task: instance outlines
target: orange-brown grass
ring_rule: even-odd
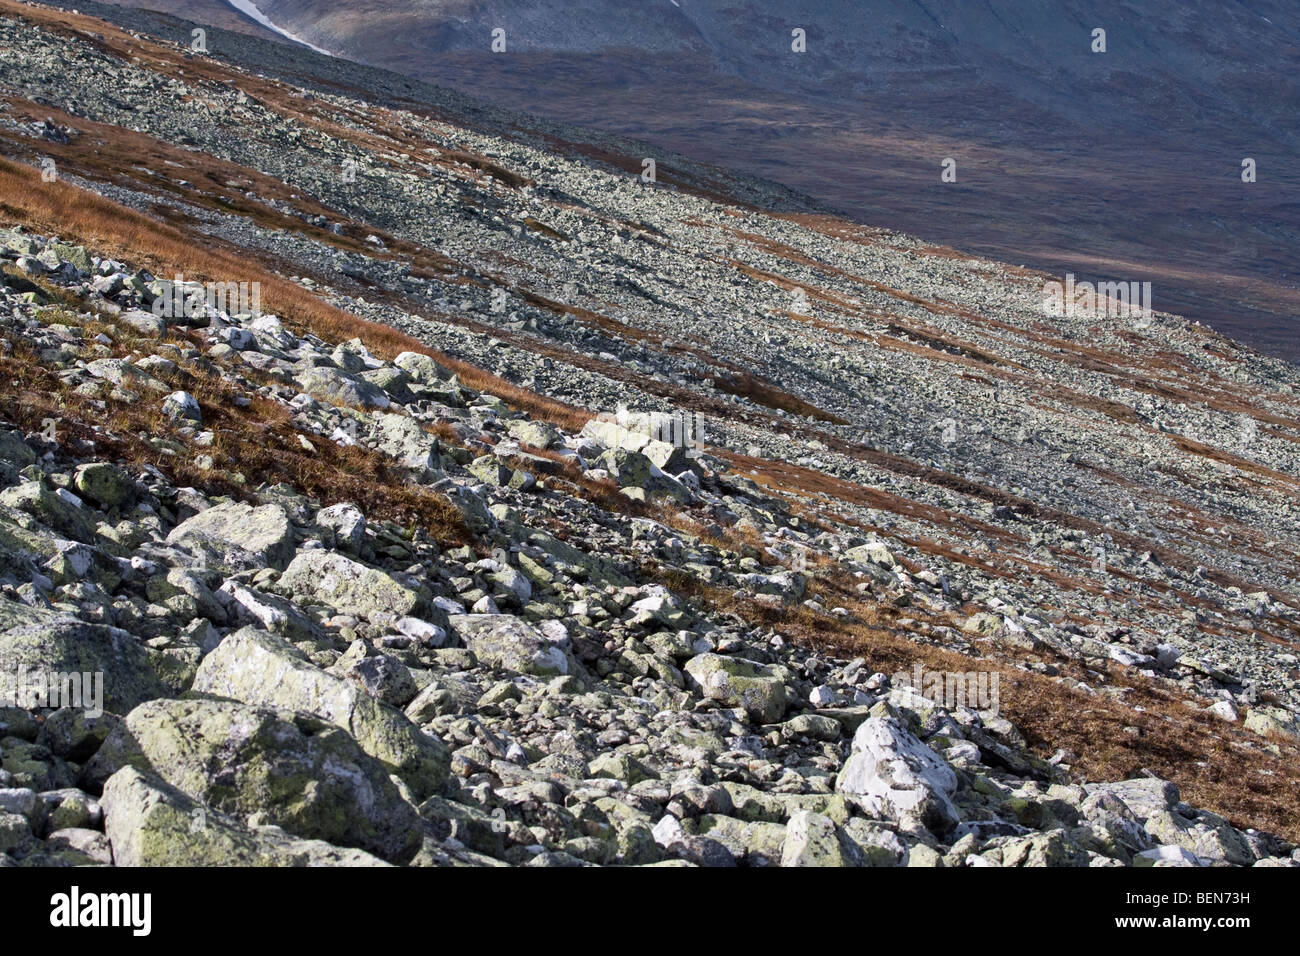
[[[217,435],[210,452],[215,466],[208,470],[198,466],[192,445],[160,411],[161,400],[128,403],[109,399],[103,412],[92,399],[66,389],[54,373],[40,364],[37,356],[19,344],[11,355],[0,356],[0,372],[9,384],[0,396],[0,415],[31,432],[41,432],[47,419],[56,421],[55,438],[77,455],[91,449],[135,468],[153,466],[178,485],[191,485],[209,494],[248,499],[254,486],[284,482],[325,504],[354,501],[371,516],[422,529],[434,540],[451,545],[468,538],[460,513],[443,497],[408,481],[379,453],[359,447],[342,447],[312,434],[313,453],[303,448],[283,406],[255,395],[247,407],[239,409],[232,400],[240,393],[218,378],[180,371],[172,376],[169,385],[186,388],[199,400],[207,427]],[[160,451],[142,436],[172,440],[188,448],[182,454],[170,454]]]
[[[445,278],[455,271],[455,263],[446,256],[399,240],[371,224],[345,223],[343,235],[279,210],[272,202],[295,207],[305,216],[339,219],[341,214],[305,196],[300,190],[253,169],[209,155],[179,148],[143,133],[70,115],[56,108],[13,97],[0,97],[0,103],[8,103],[15,118],[47,119],[82,131],[67,144],[42,143],[41,151],[54,157],[63,171],[148,192],[177,197],[190,204],[220,212],[237,214],[263,227],[299,233],[334,248],[386,260],[401,252],[421,275]],[[6,143],[14,155],[33,154],[30,140],[13,132],[0,130],[0,142]],[[159,205],[155,209],[163,221],[177,222],[184,217],[178,211]],[[367,235],[377,235],[388,249],[387,253],[363,241]],[[170,179],[168,169],[184,170],[186,186]],[[261,200],[250,199],[245,193],[252,186]]]
[[[91,192],[61,182],[43,183],[37,170],[0,158],[0,219],[35,230],[56,233],[111,255],[141,264],[164,276],[178,271],[190,279],[260,281],[263,305],[281,316],[289,326],[335,343],[359,336],[373,353],[389,360],[404,351],[420,352],[453,370],[467,387],[495,395],[504,401],[535,416],[570,429],[581,428],[591,414],[514,385],[467,362],[448,356],[389,326],[359,318],[326,303],[310,291],[265,269],[248,251],[234,249],[214,240],[202,240]]]

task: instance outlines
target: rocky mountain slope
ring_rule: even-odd
[[[989,257],[1102,281],[1120,278],[1152,282],[1156,307],[1197,319],[1271,354],[1300,361],[1293,323],[1300,297],[1294,266],[1300,247],[1300,177],[1296,173],[1300,9],[1285,0],[1220,3],[1209,0],[815,0],[652,0],[630,5],[619,0],[423,0],[419,3],[384,0],[260,0],[257,9],[275,23],[342,56],[550,117],[634,136],[709,162],[778,180],[817,197],[858,220],[899,229]],[[230,27],[233,8],[222,0],[117,0],[125,6],[167,10],[192,20]],[[1257,181],[1241,182],[1243,158],[1256,161]],[[946,157],[957,163],[954,183],[939,179]],[[806,51],[793,52],[793,29],[804,30]],[[1105,52],[1094,51],[1096,29],[1105,30]],[[497,29],[506,48],[493,51]]]
[[[790,191],[611,138],[495,110],[394,75],[216,30],[200,55],[169,18],[134,18],[135,32],[83,14],[0,0],[0,373],[0,674],[102,674],[102,708],[0,702],[0,859],[3,863],[553,865],[1294,865],[1300,697],[1296,447],[1299,371],[1174,316],[1046,318],[1043,276],[825,215]]]

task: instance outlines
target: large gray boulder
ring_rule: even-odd
[[[607,449],[622,449],[643,455],[659,469],[675,473],[685,469],[689,463],[685,445],[667,442],[655,437],[660,431],[660,416],[644,413],[633,413],[628,416],[626,425],[598,418],[587,422],[580,433],[582,437],[589,438]]]
[[[68,538],[85,544],[94,541],[95,525],[87,511],[72,500],[42,480],[25,482],[20,485],[0,492],[0,507],[10,508],[26,513],[45,526]]]
[[[449,615],[450,630],[459,637],[481,662],[508,671],[542,677],[575,674],[580,670],[580,666],[572,656],[567,632],[555,622],[549,622],[543,629],[516,617],[503,614]]]
[[[363,750],[401,778],[419,799],[441,791],[447,779],[450,757],[444,743],[419,731],[402,713],[375,698],[352,681],[330,674],[307,661],[298,650],[276,636],[246,627],[226,637],[201,663],[192,688],[195,692],[228,698],[264,708],[311,714],[348,731]]]
[[[379,414],[373,419],[371,437],[376,448],[405,467],[422,471],[441,472],[442,468],[437,437],[421,429],[418,422],[408,416],[393,414]]]
[[[105,462],[96,462],[79,466],[74,475],[74,486],[78,494],[105,509],[120,508],[130,503],[137,493],[136,485],[128,475],[116,466]]]
[[[421,353],[409,352],[403,352],[394,359],[394,364],[405,372],[415,381],[421,384],[430,385],[435,383],[455,380],[455,374],[450,370],[436,362],[432,357]]]
[[[129,360],[112,358],[95,360],[87,364],[86,371],[95,377],[103,380],[119,388],[135,391],[167,392],[167,386],[155,377]]]
[[[145,701],[169,695],[171,690],[160,677],[159,659],[135,637],[126,631],[110,626],[84,623],[66,618],[38,620],[42,615],[32,613],[37,622],[9,628],[0,633],[0,674],[8,681],[21,672],[31,677],[39,675],[80,675],[84,707],[87,696],[102,694],[102,704],[105,711],[124,714]]]
[[[227,502],[203,511],[176,526],[167,538],[168,543],[184,546],[204,554],[217,566],[234,570],[269,567],[283,569],[294,553],[294,530],[288,515],[280,505],[272,504],[255,507],[239,502]]]
[[[438,438],[420,428],[420,422],[405,415],[374,415],[371,435],[376,448],[406,467],[421,471],[442,472],[442,459],[438,453]]]
[[[316,524],[326,545],[359,557],[364,557],[367,549],[367,522],[362,512],[353,503],[345,502],[329,506],[320,510],[316,516]]]
[[[406,862],[420,849],[421,837],[417,811],[402,798],[384,766],[363,751],[346,730],[303,713],[277,712],[228,699],[157,700],[137,707],[110,734],[82,777],[102,782],[126,765],[152,772],[196,801],[233,817],[244,818],[253,813],[299,837],[320,839],[339,846],[358,847],[392,862]]]
[[[300,603],[316,603],[335,608],[342,612],[370,619],[390,615],[400,618],[410,615],[420,605],[420,596],[384,572],[338,554],[318,549],[303,551],[296,556],[285,570],[278,583],[280,591]]]
[[[854,842],[845,835],[830,817],[801,808],[791,815],[786,827],[781,859],[782,867],[834,867],[861,866],[864,861]]]
[[[275,827],[250,828],[222,813],[209,809],[159,778],[129,766],[114,774],[106,784],[101,802],[105,817],[105,828],[116,866],[384,866],[384,861],[359,849],[340,849],[323,841],[294,838]]]
[[[639,492],[631,496],[643,501],[648,497],[661,496],[669,497],[679,502],[690,501],[691,493],[680,481],[666,474],[645,454],[621,448],[607,450],[597,461],[597,465],[606,470],[625,492]]]
[[[897,720],[889,717],[870,717],[860,726],[854,737],[851,752],[836,781],[836,791],[857,797],[857,801],[872,817],[898,819],[907,830],[925,829],[941,834],[958,823],[959,815],[951,799],[958,786],[958,780],[952,768]]]
[[[298,375],[298,385],[306,394],[334,405],[386,409],[392,404],[387,394],[378,386],[341,370],[327,367],[311,367]]]
[[[28,445],[20,432],[0,428],[0,484],[9,484],[18,480],[18,474],[21,470],[34,464],[38,458],[35,451]]]
[[[786,669],[777,665],[763,665],[744,659],[709,653],[696,656],[686,664],[685,673],[689,685],[703,697],[721,702],[729,706],[742,708],[759,724],[776,723],[783,716],[787,702],[786,682],[791,677]]]
[[[531,420],[520,420],[509,423],[508,432],[511,437],[522,444],[537,448],[547,449],[559,445],[563,439],[563,435],[558,429],[546,422]]]

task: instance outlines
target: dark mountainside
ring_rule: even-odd
[[[1185,315],[1277,355],[1300,359],[1294,322],[1300,311],[1300,173],[1297,169],[1300,6],[1285,0],[1218,2],[1090,0],[852,0],[623,3],[619,0],[526,0],[520,3],[263,0],[257,5],[274,23],[332,51],[545,116],[631,135],[719,166],[753,172],[805,192],[858,219],[1007,261],[1098,280],[1152,281],[1156,307]],[[201,20],[208,10],[228,27],[229,6],[215,1],[130,0]],[[807,53],[791,53],[792,28],[807,30]],[[940,183],[940,162],[957,160],[957,182]],[[1106,28],[1106,53],[1091,53],[1091,31]],[[491,53],[491,31],[506,30],[507,53]],[[1258,182],[1241,182],[1241,161],[1257,162]]]

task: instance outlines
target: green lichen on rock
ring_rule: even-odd
[[[783,715],[787,702],[785,669],[775,665],[764,665],[742,659],[716,654],[702,654],[688,661],[685,671],[689,681],[703,696],[742,708],[759,723],[776,723]]]
[[[384,572],[338,554],[321,550],[310,550],[299,553],[285,570],[278,583],[281,592],[297,600],[329,605],[351,614],[366,618],[388,615],[400,618],[412,614],[420,603],[420,596]]]
[[[313,716],[275,711],[229,700],[197,699],[149,702],[133,710],[111,734],[87,770],[91,776],[107,778],[126,765],[155,774],[196,801],[228,815],[243,818],[253,813],[299,837],[324,840],[335,845],[358,847],[393,862],[407,862],[421,845],[416,810],[404,801],[383,765],[365,753],[343,729]]]
[[[369,695],[355,683],[335,676],[311,664],[290,644],[268,633],[247,627],[228,636],[202,661],[194,682],[194,692],[237,700],[260,707],[311,714],[349,731],[362,749],[402,779],[419,799],[438,793],[446,783],[450,759],[444,743],[419,731],[402,713]]]
[[[116,866],[384,866],[384,861],[362,850],[338,848],[323,841],[294,838],[275,827],[249,827],[222,813],[209,809],[159,778],[129,765],[112,776],[105,787],[102,801],[105,817],[105,831],[111,844]]]

